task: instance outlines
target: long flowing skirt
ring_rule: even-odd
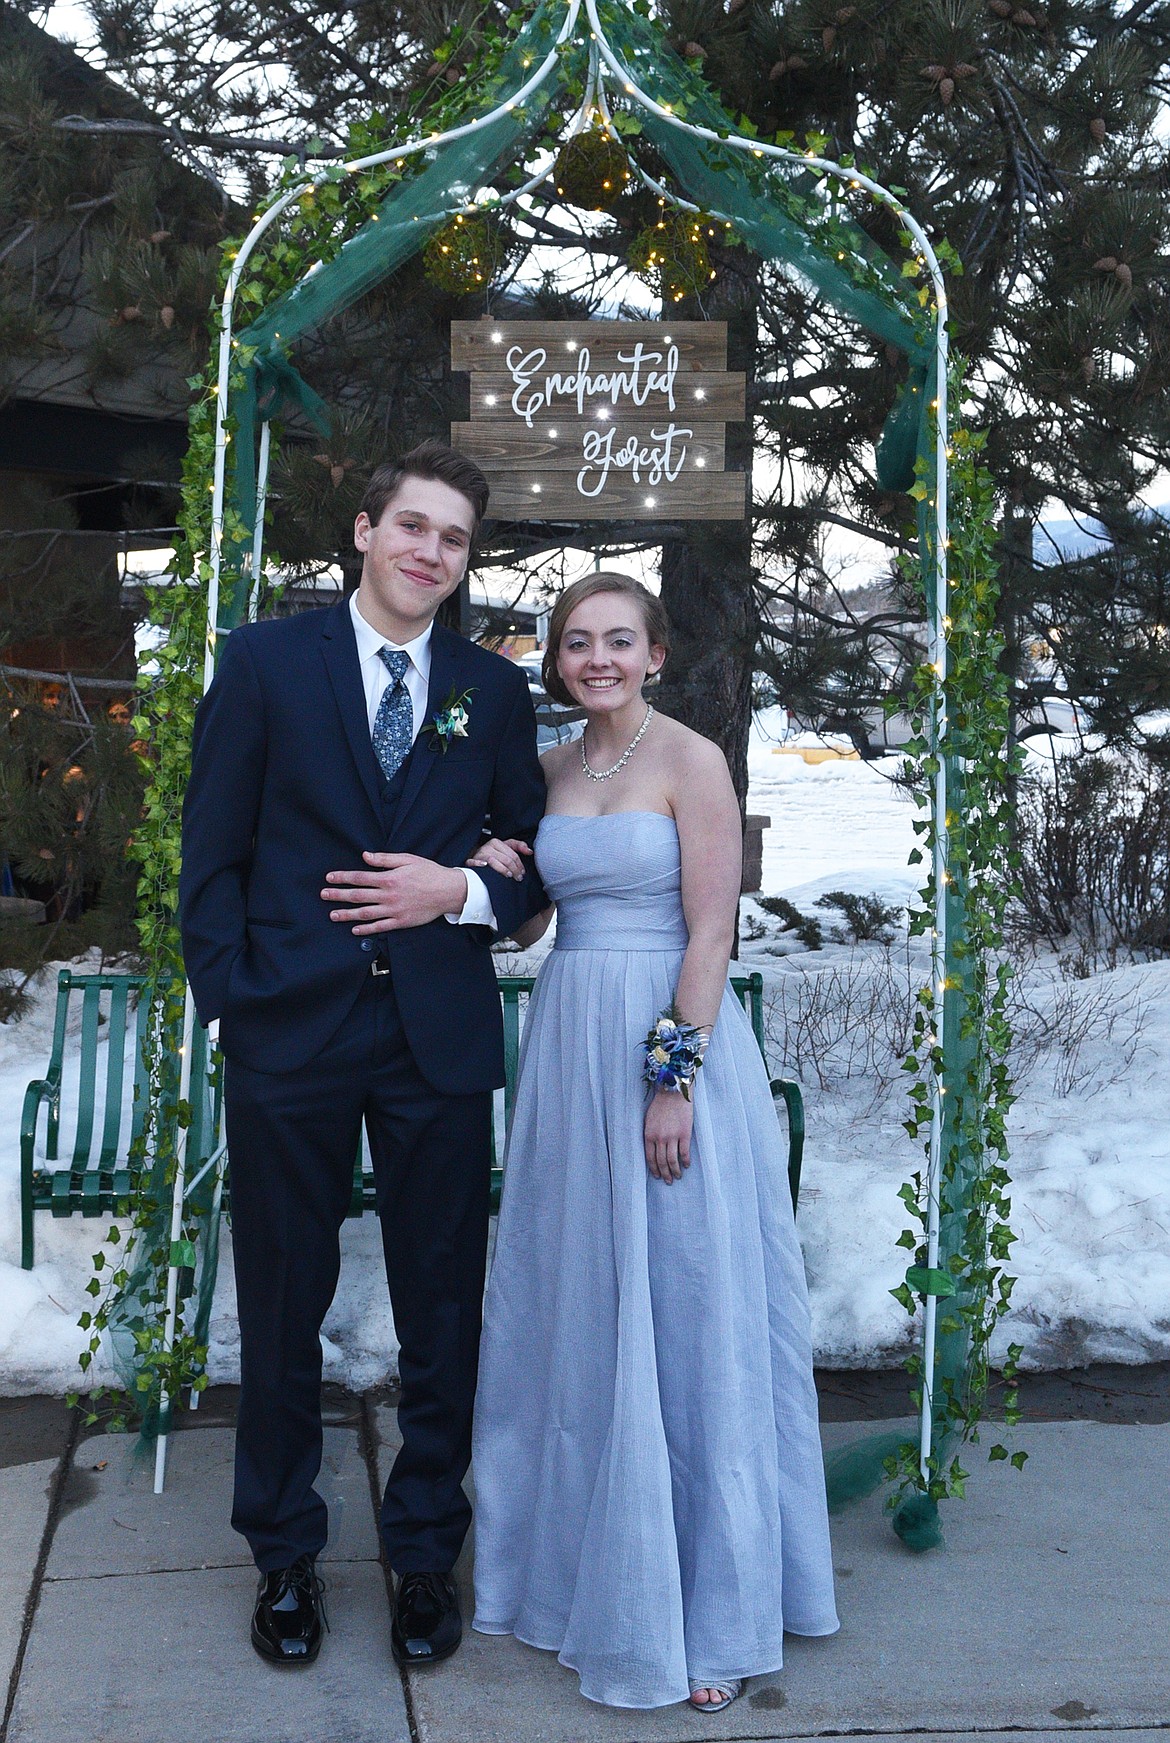
[[[690,1678],[714,1682],[779,1669],[784,1631],[820,1636],[837,1630],[806,1288],[787,1184],[785,1146],[750,1023],[729,987],[696,1089],[692,1163],[669,1187],[648,1174],[641,1144],[645,1101],[638,1045],[654,1016],[671,1001],[682,959],[680,951],[553,950],[543,967],[527,1016],[495,1257],[488,1290],[475,1429],[476,1627],[550,1650],[578,1672],[585,1696],[614,1706],[651,1707],[686,1699]]]

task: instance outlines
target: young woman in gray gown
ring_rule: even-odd
[[[727,979],[740,879],[740,815],[723,755],[712,743],[646,705],[642,687],[664,665],[670,636],[661,602],[629,577],[601,572],[569,586],[552,612],[544,674],[550,695],[588,710],[585,737],[547,752],[548,809],[536,839],[536,863],[557,911],[557,933],[528,1006],[494,1261],[487,1293],[475,1430],[476,1628],[557,1652],[590,1699],[620,1707],[653,1707],[686,1699],[708,1713],[733,1701],[746,1678],[781,1667],[783,1632],[826,1636],[837,1629],[805,1281],[788,1195],[785,1151],[756,1041]],[[646,1087],[644,1039],[659,1017],[673,1008],[706,1050],[687,1093]],[[476,858],[516,875],[522,845],[491,841]],[[551,907],[517,939],[528,945],[549,926]]]

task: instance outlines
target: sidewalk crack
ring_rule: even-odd
[[[0,1720],[0,1743],[7,1738],[25,1657],[45,1579],[45,1572],[61,1510],[64,1487],[71,1470],[80,1432],[82,1418],[80,1408],[75,1405],[71,1411],[65,1445],[51,1483],[48,1509],[40,1547],[24,1609],[20,1638],[7,1688],[3,1716]]]

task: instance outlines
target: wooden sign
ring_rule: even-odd
[[[491,486],[490,514],[510,520],[741,520],[745,512],[745,473],[725,473],[725,425],[745,417],[745,376],[726,371],[727,324],[616,321],[510,322],[452,322],[452,369],[470,372],[470,422],[452,425],[451,442],[481,465]]]

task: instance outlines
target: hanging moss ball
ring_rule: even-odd
[[[628,262],[632,271],[660,295],[664,302],[679,302],[686,296],[700,294],[715,277],[708,249],[708,240],[718,233],[719,226],[703,213],[664,212],[659,220],[640,233],[630,248]]]
[[[508,241],[500,226],[483,212],[457,215],[431,236],[423,251],[424,270],[428,279],[439,289],[458,295],[467,294],[487,287],[499,273],[508,256]]]
[[[558,196],[575,206],[590,210],[607,211],[619,200],[630,179],[630,169],[626,152],[620,141],[601,126],[595,126],[575,135],[566,142],[559,153],[554,170],[554,183]]]

